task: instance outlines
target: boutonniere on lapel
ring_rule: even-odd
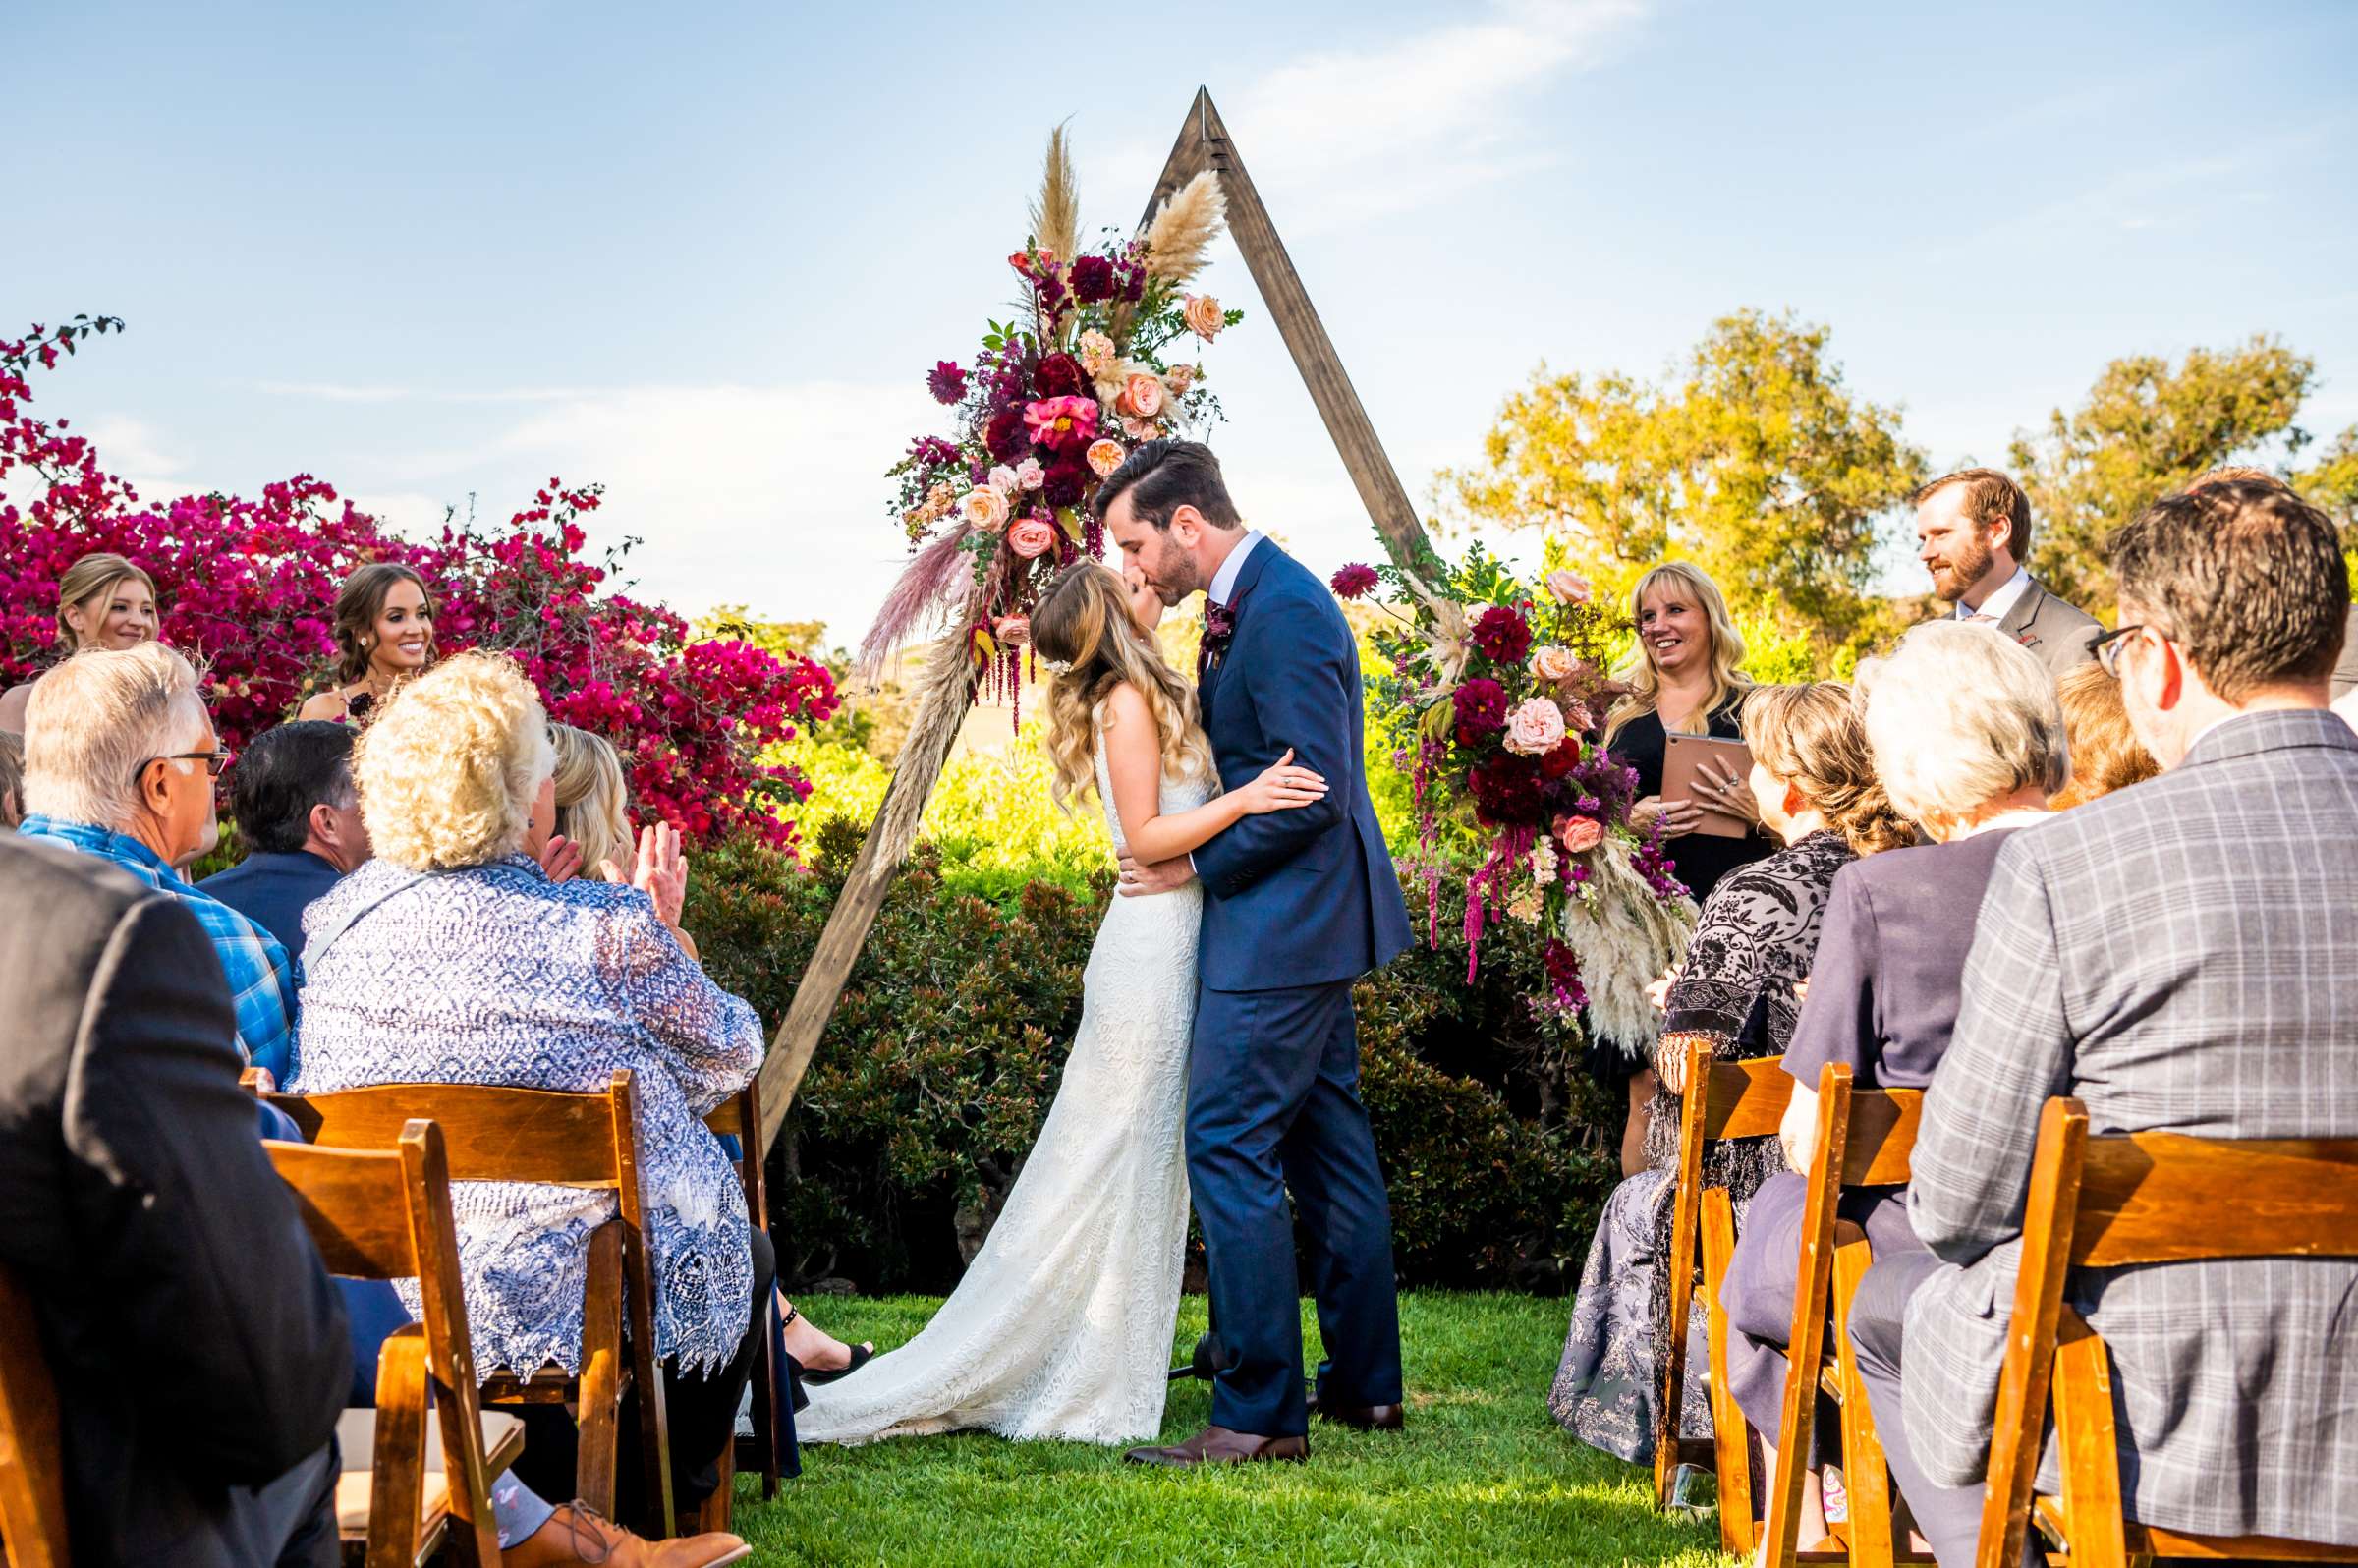
[[[1218,668],[1233,639],[1237,622],[1236,607],[1207,602],[1201,657],[1207,670]]]

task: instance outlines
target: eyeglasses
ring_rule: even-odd
[[[217,748],[208,752],[196,752],[151,757],[142,762],[135,772],[134,783],[137,784],[148,763],[157,760],[202,760],[206,765],[207,776],[216,780],[235,756],[228,748]]]
[[[2117,679],[2119,675],[2118,662],[2123,649],[2128,645],[2125,640],[2146,628],[2140,623],[2111,631],[2092,641],[2088,646],[2107,676]]]

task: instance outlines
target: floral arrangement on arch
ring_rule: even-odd
[[[1658,824],[1642,834],[1631,823],[1638,775],[1604,748],[1607,709],[1626,691],[1605,670],[1615,627],[1583,579],[1563,569],[1529,587],[1477,544],[1456,568],[1431,557],[1424,572],[1351,564],[1329,583],[1340,597],[1361,600],[1381,586],[1394,590],[1374,642],[1392,669],[1378,684],[1400,766],[1413,778],[1432,941],[1438,942],[1439,878],[1452,864],[1465,873],[1469,980],[1477,969],[1485,925],[1506,919],[1544,929],[1547,992],[1534,1006],[1567,1015],[1587,1006],[1593,1032],[1628,1046],[1651,1040],[1654,1015],[1644,990],[1682,951],[1695,910],[1663,854]]]
[[[892,509],[915,554],[862,644],[862,666],[872,676],[892,649],[927,624],[963,625],[971,660],[989,692],[1013,697],[1020,687],[1029,614],[1053,573],[1084,555],[1101,558],[1104,542],[1090,506],[1097,486],[1138,444],[1163,436],[1200,432],[1220,415],[1195,351],[1243,318],[1209,296],[1185,292],[1225,225],[1225,204],[1214,173],[1204,171],[1168,198],[1143,232],[1084,251],[1079,244],[1076,188],[1068,145],[1061,128],[1050,136],[1043,185],[1025,247],[1006,257],[1024,299],[1014,319],[990,322],[971,363],[938,362],[926,379],[934,399],[957,411],[952,436],[921,435],[887,475],[897,482]]]

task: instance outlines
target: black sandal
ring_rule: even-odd
[[[846,1368],[830,1371],[811,1371],[789,1353],[785,1358],[795,1376],[806,1385],[819,1386],[834,1382],[862,1369],[875,1354],[871,1343],[849,1346],[850,1360]],[[790,1306],[779,1322],[780,1333],[800,1317],[799,1309]]]

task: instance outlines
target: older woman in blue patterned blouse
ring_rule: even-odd
[[[530,681],[505,657],[467,653],[419,677],[393,698],[358,743],[353,766],[375,857],[311,905],[305,916],[307,974],[292,1089],[310,1093],[396,1082],[477,1083],[570,1092],[601,1091],[617,1067],[635,1072],[655,1292],[655,1350],[663,1358],[676,1497],[684,1514],[711,1492],[752,1365],[774,1262],[765,1238],[751,1227],[736,1172],[701,1118],[749,1081],[763,1052],[755,1011],[706,978],[677,926],[686,874],[675,835],[652,833],[633,885],[549,879],[536,860],[553,827],[553,753],[546,716]],[[612,1196],[539,1184],[464,1182],[453,1189],[467,1305],[479,1372],[580,1366],[589,1234],[612,1213]],[[547,1495],[571,1495],[575,1435],[560,1407],[535,1407],[555,1419],[533,1424],[520,1474]]]

